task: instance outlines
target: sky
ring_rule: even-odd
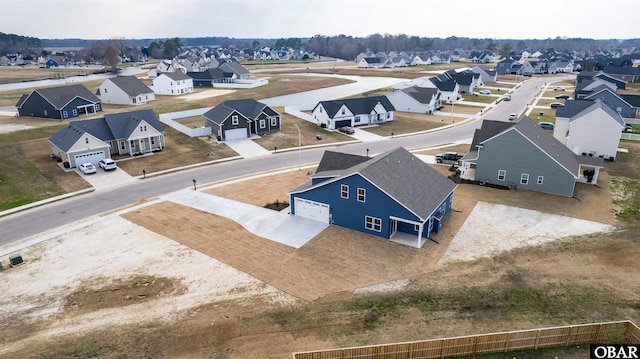
[[[329,36],[340,35],[363,37],[373,34],[383,34],[446,38],[450,36],[501,39],[545,39],[558,37],[604,39],[619,39],[640,38],[640,27],[637,23],[640,12],[640,0],[580,0],[535,0],[531,1],[507,0],[198,0],[0,0],[0,32],[47,39],[78,38],[82,39],[204,37],[257,38],[304,38],[319,35]]]

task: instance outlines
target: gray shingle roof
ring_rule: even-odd
[[[53,87],[37,89],[32,92],[37,92],[57,109],[61,109],[62,108],[77,97],[82,98],[90,102],[97,103],[101,103],[101,100],[85,87],[79,84],[65,86]],[[19,108],[29,95],[22,97],[17,105]]]
[[[407,94],[420,103],[427,104],[431,102],[432,98],[438,94],[438,89],[434,88],[427,88],[415,86],[413,87],[409,87],[402,90],[401,91]]]
[[[322,105],[328,116],[333,118],[344,104],[353,114],[370,114],[379,102],[387,111],[395,111],[395,107],[391,103],[386,96],[372,96],[374,97],[353,98],[349,99],[326,101],[322,101],[317,105]]]
[[[142,94],[148,94],[154,92],[140,80],[134,76],[117,76],[112,78],[107,79],[106,81],[110,81],[114,83],[118,87],[124,91],[127,95],[132,96],[136,96]]]
[[[143,120],[160,132],[164,132],[162,125],[158,120],[154,112],[150,109],[149,109],[107,115],[103,118],[75,121],[70,122],[68,126],[51,137],[49,141],[64,151],[68,151],[84,133],[88,133],[97,138],[105,142],[113,140],[124,139],[128,138],[141,122]]]
[[[188,80],[192,78],[180,71],[176,71],[174,72],[166,72],[162,73],[162,74],[167,76],[173,80],[175,81],[184,80]]]
[[[207,118],[219,124],[223,122],[229,115],[235,111],[239,112],[245,117],[251,120],[256,119],[263,111],[272,117],[278,114],[262,102],[260,102],[253,99],[239,99],[237,100],[227,100],[203,114]]]

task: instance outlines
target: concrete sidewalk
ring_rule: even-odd
[[[238,223],[250,232],[258,236],[296,248],[301,247],[329,226],[329,224],[295,216],[289,214],[235,201],[189,189],[185,189],[165,195],[159,198],[231,219]]]

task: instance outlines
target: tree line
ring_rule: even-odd
[[[24,54],[41,53],[42,47],[41,40],[37,38],[33,37],[22,36],[14,34],[9,34],[0,32],[0,56],[8,54],[16,54],[14,53]]]

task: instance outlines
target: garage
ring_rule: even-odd
[[[245,139],[248,137],[247,134],[247,129],[243,128],[239,128],[237,129],[225,130],[225,140],[230,140]]]
[[[329,205],[322,203],[295,197],[294,201],[295,215],[298,216],[318,221],[325,223],[329,223],[330,209]]]
[[[86,153],[74,156],[74,160],[75,166],[79,166],[78,165],[83,163],[90,162],[94,164],[94,165],[98,163],[100,160],[105,158],[105,152],[103,151],[96,151],[94,152]]]
[[[342,127],[347,126],[351,127],[351,120],[336,120],[335,123],[335,129],[338,129]]]

